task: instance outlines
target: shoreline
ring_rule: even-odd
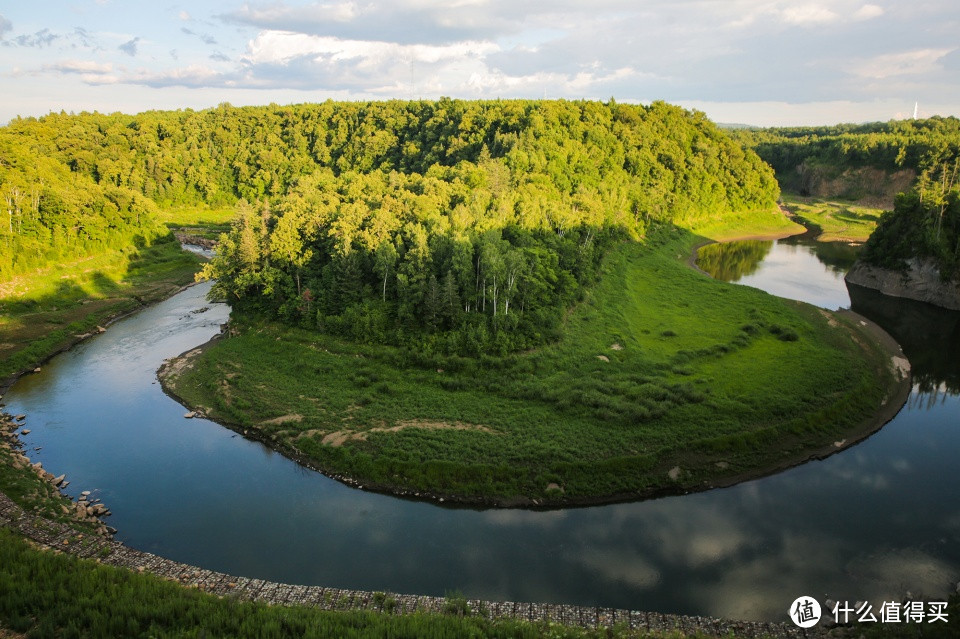
[[[13,373],[0,381],[0,397],[6,394],[13,385],[23,376],[34,373],[36,368],[40,368],[58,355],[69,350],[79,344],[101,333],[94,330],[93,332],[79,335],[74,335],[63,344],[43,355],[33,366],[29,366]],[[103,322],[99,325],[106,329],[115,323],[125,318],[133,315],[151,306],[166,300],[199,283],[192,282],[181,286],[167,294],[145,302],[137,298],[138,304],[135,308],[107,315]]]
[[[896,416],[905,404],[912,387],[908,363],[907,374],[889,386],[886,401],[875,413],[864,419],[856,426],[836,435],[844,438],[830,445],[825,445],[748,471],[687,484],[681,483],[638,492],[612,494],[604,496],[544,499],[524,497],[466,496],[449,493],[410,490],[393,485],[373,483],[331,471],[286,442],[267,435],[255,428],[248,428],[206,415],[206,407],[190,405],[172,389],[169,378],[175,367],[189,366],[189,360],[201,354],[226,335],[222,332],[206,342],[164,362],[157,370],[157,377],[163,392],[200,417],[210,420],[250,440],[258,442],[303,466],[353,488],[400,498],[427,502],[447,508],[515,508],[533,510],[556,510],[570,508],[580,508],[648,500],[682,495],[727,487],[776,474],[811,461],[824,459],[859,443],[878,431]],[[861,336],[883,352],[888,363],[895,358],[906,359],[899,344],[881,328],[866,318],[848,310],[837,312],[852,333]],[[708,277],[695,263],[698,248],[716,241],[707,240],[694,245],[685,263]],[[737,239],[778,239],[799,235],[806,231],[746,236]],[[827,321],[835,321],[831,312],[820,309],[822,313],[831,315]]]

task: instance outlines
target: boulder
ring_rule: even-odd
[[[190,411],[184,414],[184,418],[190,419],[196,417],[197,414],[196,411]]]
[[[59,487],[60,486],[64,483],[65,478],[65,474],[61,474],[60,476],[55,477],[52,481],[54,485]]]

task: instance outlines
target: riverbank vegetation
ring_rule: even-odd
[[[598,281],[563,321],[558,340],[526,353],[469,357],[357,342],[248,316],[237,317],[237,335],[215,342],[202,354],[168,367],[166,385],[189,404],[330,474],[345,476],[367,487],[486,503],[584,503],[703,488],[797,462],[864,426],[879,408],[893,383],[886,356],[873,348],[868,340],[813,307],[776,298],[758,290],[717,282],[689,268],[685,261],[697,237],[668,224],[652,229],[647,243],[619,242],[601,263]]]
[[[81,259],[49,265],[0,283],[0,389],[19,372],[32,369],[51,355],[76,342],[79,336],[91,334],[114,318],[166,297],[192,280],[200,265],[200,260],[185,251],[169,236],[158,239],[153,245],[140,248],[132,247],[107,251]]]
[[[894,210],[883,218],[865,246],[862,257],[864,262],[892,270],[905,270],[910,260],[929,260],[935,265],[944,280],[960,280],[960,179],[960,150],[950,162],[943,162],[929,173],[924,173],[915,188],[898,196]]]

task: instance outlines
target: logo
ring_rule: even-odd
[[[816,599],[808,596],[801,596],[792,603],[788,611],[791,619],[799,628],[808,628],[817,624],[821,617],[821,608]]]

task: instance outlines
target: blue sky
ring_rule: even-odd
[[[549,0],[371,0],[315,2],[288,0],[214,0],[138,2],[126,0],[24,1],[0,0],[0,121],[58,111],[138,112],[150,109],[205,108],[225,101],[236,105],[364,99],[539,97],[647,102],[658,99],[702,110],[715,121],[770,125],[825,124],[911,117],[917,101],[920,115],[960,115],[960,3],[955,0]]]

